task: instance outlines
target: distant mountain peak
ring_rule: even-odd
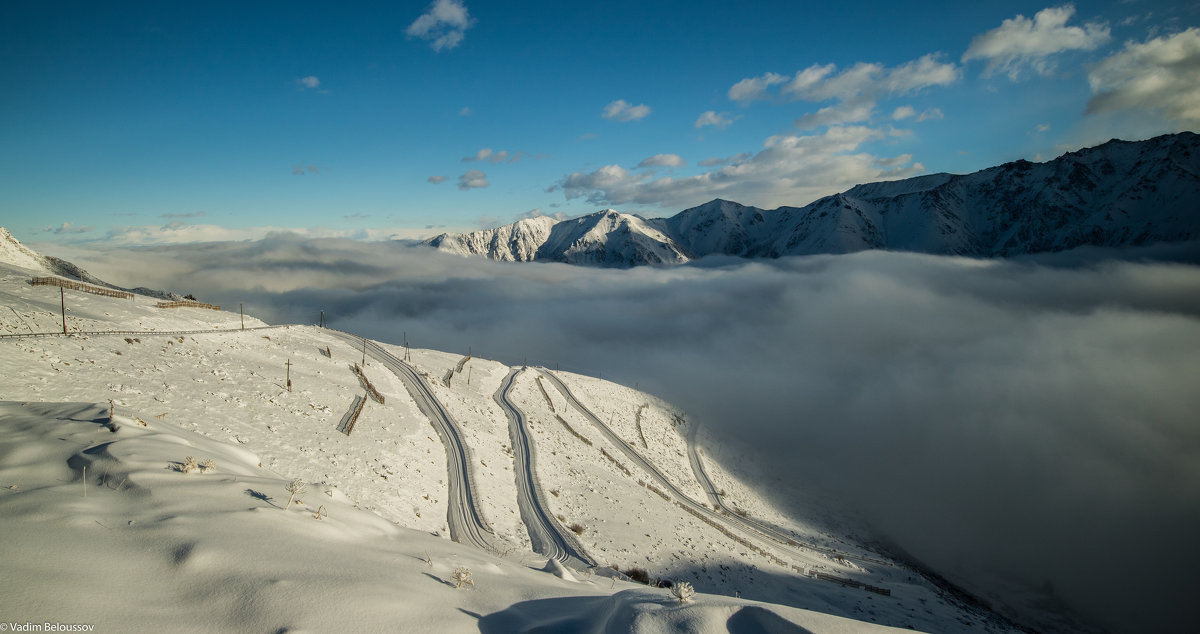
[[[1200,135],[1186,132],[1140,141],[1113,140],[1041,163],[1019,160],[965,175],[934,173],[907,179],[862,184],[803,206],[765,210],[720,198],[684,210],[671,217],[647,219],[610,208],[569,220],[527,226],[523,221],[497,229],[465,234],[445,234],[428,242],[445,251],[504,260],[542,260],[615,267],[674,264],[710,255],[773,257],[881,249],[987,257],[1066,250],[1085,245],[1116,247],[1200,240]]]

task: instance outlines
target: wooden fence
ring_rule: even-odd
[[[133,299],[133,293],[106,288],[55,277],[33,277],[29,283],[34,286],[47,285],[56,286],[67,289],[77,290],[93,294],[124,299]]]
[[[384,396],[376,389],[366,376],[362,368],[355,362],[352,367],[353,371],[359,378],[361,383],[367,392],[374,400],[380,404],[384,404],[385,402]]]
[[[357,420],[362,410],[366,400],[364,396],[355,396],[350,408],[341,420],[337,430],[347,435],[350,435]]]
[[[178,301],[159,302],[155,305],[159,308],[173,308],[184,307],[199,308],[219,311],[222,308],[218,305],[214,305],[190,300],[182,300]]]

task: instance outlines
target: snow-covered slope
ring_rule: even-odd
[[[688,259],[669,237],[653,224],[639,217],[609,209],[570,220],[558,221],[545,217],[526,219],[502,227],[465,234],[442,234],[428,241],[430,245],[447,252],[468,255],[480,255],[502,261],[524,261],[541,260],[565,262],[573,264],[605,266],[627,266],[631,263],[644,264],[672,264],[684,262]]]
[[[23,245],[4,228],[0,226],[0,262],[8,263],[13,266],[40,272],[50,272],[46,258]]]
[[[710,255],[773,257],[882,249],[988,257],[1059,251],[1087,245],[1121,248],[1200,239],[1200,135],[1187,132],[1137,142],[1113,141],[1041,163],[1019,161],[965,175],[935,174],[903,180],[865,184],[806,205],[766,210],[718,199],[664,219],[636,220],[659,231],[638,233],[639,240],[629,240],[633,223],[604,222],[615,217],[634,218],[608,210],[552,225],[547,236],[555,236],[563,225],[588,227],[583,249],[575,241],[542,239],[547,226],[538,224],[539,235],[518,224],[500,229],[519,235],[533,259],[616,266],[677,263]],[[474,244],[486,242],[483,231],[471,234],[438,237],[436,244]],[[509,260],[504,249],[458,248],[450,250]],[[579,257],[580,251],[603,257]]]
[[[501,261],[529,261],[535,259],[538,249],[546,242],[556,221],[549,217],[541,217],[523,219],[515,223],[498,228],[465,234],[442,234],[430,240],[431,245],[444,251],[465,255],[482,255]]]
[[[10,585],[21,590],[0,594],[5,621],[93,622],[124,631],[161,631],[170,623],[199,624],[183,629],[525,631],[548,626],[562,631],[665,631],[680,626],[711,631],[761,631],[775,627],[813,631],[872,631],[875,623],[940,632],[1012,632],[1012,625],[986,610],[968,605],[899,562],[778,510],[707,453],[702,462],[724,505],[745,518],[714,509],[689,459],[691,424],[679,409],[636,390],[587,377],[530,367],[517,374],[509,398],[526,419],[548,514],[574,533],[597,568],[569,570],[534,553],[522,517],[510,421],[494,397],[515,367],[436,351],[380,346],[413,369],[442,413],[454,420],[467,457],[461,471],[476,498],[491,548],[482,551],[449,541],[448,516],[461,501],[451,495],[449,447],[406,382],[357,339],[312,326],[270,326],[223,311],[158,307],[150,297],[124,299],[67,291],[69,336],[31,336],[60,329],[58,288],[28,285],[29,269],[0,265],[0,403],[0,543]],[[612,568],[696,586],[697,599],[680,605],[664,590],[633,584]],[[368,399],[349,434],[337,430],[366,385],[352,367],[366,358],[365,376],[383,399]],[[67,608],[60,596],[82,586],[112,589]],[[449,580],[460,564],[474,572],[475,587],[456,591]],[[217,462],[212,473],[179,472],[188,455]],[[309,486],[288,509],[285,483],[295,477]],[[116,410],[113,432],[108,425],[109,402]]]

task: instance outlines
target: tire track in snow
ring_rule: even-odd
[[[525,369],[510,371],[493,397],[495,401],[505,412],[509,422],[509,429],[513,447],[520,514],[525,524],[535,552],[557,560],[570,567],[582,570],[594,567],[596,563],[573,536],[568,534],[548,510],[536,473],[536,454],[533,440],[529,433],[525,415],[509,397],[517,376]]]
[[[664,487],[679,504],[724,526],[733,526],[761,541],[767,541],[774,549],[791,554],[805,555],[794,550],[799,546],[824,554],[835,556],[840,555],[848,560],[862,561],[891,566],[889,562],[837,552],[829,549],[801,544],[792,538],[778,534],[765,525],[735,513],[720,514],[688,497],[663,475],[658,469],[642,456],[576,398],[564,382],[546,368],[538,368],[539,372],[553,383],[571,405],[599,430],[613,446],[622,451],[627,457]],[[701,482],[711,497],[714,492],[709,490],[712,485],[705,476]]]
[[[448,484],[449,491],[447,517],[451,539],[456,542],[469,544],[490,552],[495,551],[495,535],[484,520],[479,508],[469,452],[456,422],[433,394],[431,388],[415,368],[396,357],[374,341],[332,329],[325,329],[328,333],[343,340],[357,348],[365,348],[365,354],[393,372],[403,382],[419,409],[429,420],[441,438],[447,454]]]

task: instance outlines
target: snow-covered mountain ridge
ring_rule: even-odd
[[[1200,135],[1186,132],[1134,142],[1114,140],[1039,164],[1022,160],[964,175],[941,173],[900,180],[863,184],[803,206],[767,210],[718,199],[665,218],[647,219],[609,209],[559,222],[541,216],[495,229],[463,234],[441,234],[426,243],[443,251],[513,261],[551,261],[616,267],[680,263],[710,255],[773,258],[791,255],[834,254],[879,249],[980,257],[999,257],[1066,250],[1082,246],[1123,247],[1197,240],[1200,236]]]

